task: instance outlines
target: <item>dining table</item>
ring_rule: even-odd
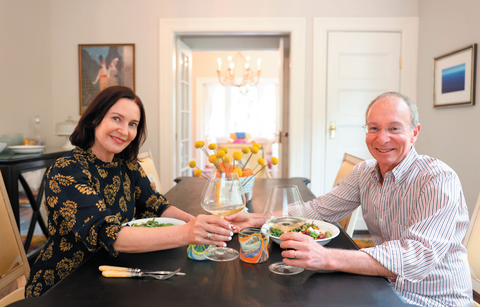
[[[358,306],[410,306],[386,278],[378,276],[367,276],[334,271],[315,271],[307,270],[295,275],[278,275],[269,271],[268,265],[282,260],[282,250],[278,244],[270,240],[269,245],[269,257],[267,261],[257,264],[243,262],[240,258],[224,262],[193,260],[187,257],[187,246],[146,253],[122,253],[113,258],[102,248],[70,274],[40,297],[25,299],[12,304],[17,307],[24,306],[46,307],[65,306],[73,307],[82,306],[161,306],[304,306]],[[181,177],[176,180],[177,184],[164,195],[171,204],[194,215],[207,214],[200,205],[200,199],[205,183],[205,178]],[[304,202],[312,200],[315,196],[300,178],[259,178],[255,181],[252,198],[247,204],[248,212],[262,212],[268,197],[269,192],[275,185],[286,184],[297,185]],[[104,278],[98,268],[102,265],[140,268],[146,270],[163,270],[174,271],[180,267],[185,276],[174,276],[166,280],[157,280],[149,277],[137,278]],[[358,250],[357,245],[340,226],[340,234],[327,244],[326,248]],[[234,235],[232,240],[226,246],[239,250],[238,236]]]

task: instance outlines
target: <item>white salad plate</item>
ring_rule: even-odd
[[[183,221],[178,219],[172,218],[158,217],[154,217],[156,218],[150,218],[138,219],[127,222],[122,224],[123,226],[135,224],[140,223],[145,223],[153,219],[160,224],[169,223],[171,223],[175,225],[183,225],[187,223]]]
[[[309,219],[305,222],[317,225],[320,229],[321,232],[325,234],[328,230],[331,234],[331,237],[327,238],[314,240],[318,243],[322,245],[326,245],[327,244],[333,239],[339,235],[340,231],[338,227],[330,223],[322,221]],[[270,235],[271,239],[278,244],[280,244],[284,241],[280,240],[278,237]],[[262,225],[262,229],[268,230],[270,234],[270,227],[270,226],[266,224]]]
[[[40,153],[44,151],[45,146],[41,145],[18,145],[14,146],[8,146],[8,147],[12,152],[21,154],[32,153]]]

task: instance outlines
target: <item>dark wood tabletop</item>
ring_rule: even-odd
[[[336,272],[318,272],[306,270],[300,274],[289,276],[273,274],[268,269],[268,265],[282,260],[280,247],[274,242],[269,243],[270,258],[266,262],[259,264],[248,264],[238,259],[226,262],[200,261],[191,260],[187,256],[187,246],[163,251],[134,254],[121,254],[115,258],[110,258],[105,250],[101,250],[85,262],[79,268],[53,287],[41,297],[23,300],[15,303],[10,306],[70,306],[148,306],[152,305],[169,306],[317,306],[408,306],[400,295],[385,278],[366,276]],[[204,185],[204,178],[182,178],[177,185],[166,194],[169,202],[194,215],[205,213],[201,207],[199,199]],[[164,281],[147,278],[104,278],[98,269],[99,265],[109,265],[140,268],[151,270],[173,270],[180,268],[187,276],[176,276]],[[248,210],[255,212],[262,212],[270,189],[277,184],[297,184],[305,202],[315,197],[301,179],[259,179],[255,181],[252,200]],[[339,235],[326,246],[332,248],[359,249],[343,229]],[[240,250],[238,239],[236,234],[228,246]]]

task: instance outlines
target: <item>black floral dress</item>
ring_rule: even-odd
[[[77,147],[71,152],[57,160],[47,171],[45,189],[45,203],[48,213],[48,225],[50,237],[47,243],[31,268],[30,276],[26,286],[25,297],[32,297],[41,295],[75,269],[101,247],[109,251],[111,256],[118,256],[112,246],[122,228],[121,224],[135,218],[143,218],[160,216],[169,206],[167,200],[153,188],[146,174],[138,162],[129,162],[119,159],[106,163],[98,159],[90,150],[84,150]]]

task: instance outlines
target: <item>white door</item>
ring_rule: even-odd
[[[175,177],[184,176],[190,176],[191,168],[187,165],[191,159],[191,154],[193,146],[192,139],[192,129],[191,124],[192,120],[191,107],[191,82],[192,60],[192,53],[190,48],[184,43],[181,40],[177,39],[176,74],[176,158]]]
[[[277,97],[278,97],[276,105],[276,133],[272,147],[272,155],[278,158],[281,162],[276,169],[277,174],[273,174],[275,178],[282,178],[288,174],[288,92],[284,93],[285,88],[284,85],[284,67],[285,63],[284,38],[279,38],[279,60]]]
[[[365,112],[368,105],[375,97],[384,92],[400,90],[401,34],[397,32],[329,32],[328,41],[327,86],[327,99],[326,122],[327,126],[325,176],[325,192],[332,188],[335,177],[340,167],[344,152],[365,159],[372,159],[365,142],[365,133],[362,127],[365,123]],[[356,229],[366,229],[363,219],[359,220]]]

